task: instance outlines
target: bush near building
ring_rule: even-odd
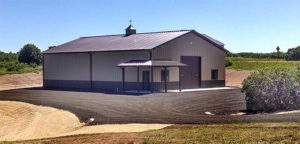
[[[225,61],[225,67],[227,67],[231,66],[233,62],[232,61],[231,59],[226,58]]]
[[[246,92],[246,99],[247,109],[263,111],[269,112],[279,110],[300,109],[300,67],[269,67],[267,68],[258,70],[258,71],[253,73],[246,79],[243,82],[242,92]]]

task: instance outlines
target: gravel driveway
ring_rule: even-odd
[[[237,113],[245,109],[245,98],[244,94],[240,92],[240,89],[231,89],[193,92],[171,93],[158,93],[141,95],[119,94],[109,94],[97,92],[68,91],[54,90],[45,90],[37,88],[35,89],[21,89],[0,91],[0,100],[7,100],[20,101],[38,105],[50,106],[70,111],[74,113],[83,121],[84,121],[91,117],[95,118],[94,124],[132,123],[161,123],[176,124],[215,123],[246,122],[247,121],[300,121],[300,114],[274,115],[276,114],[262,114],[239,116],[231,116],[230,114]],[[208,115],[204,112],[209,112],[215,115]]]

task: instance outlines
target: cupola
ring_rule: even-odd
[[[132,25],[131,23],[133,22],[130,20],[130,25],[126,28],[125,33],[126,31],[126,36],[133,35],[131,34],[136,34],[136,30]]]

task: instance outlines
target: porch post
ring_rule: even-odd
[[[181,90],[181,67],[178,67],[179,71],[179,90],[181,93],[182,88]]]
[[[93,73],[92,74],[93,69],[93,65],[92,58],[92,53],[89,53],[90,63],[90,88],[93,89],[93,77],[92,79]]]
[[[125,91],[125,67],[120,68],[122,69],[122,91]]]
[[[140,90],[139,85],[140,82],[139,77],[139,67],[137,67],[137,92],[141,91]]]
[[[151,66],[151,92],[152,94],[154,90],[153,79],[154,81],[153,74],[154,76],[153,71],[153,66]]]
[[[164,83],[165,87],[165,92],[167,92],[167,67],[164,67],[164,81],[165,79]]]

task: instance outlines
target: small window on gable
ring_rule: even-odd
[[[214,80],[218,80],[218,70],[217,69],[213,69],[212,71],[211,69],[211,79]]]
[[[169,81],[169,69],[168,71],[167,69],[165,74],[165,70],[161,70],[161,81]],[[166,78],[165,76],[166,73]]]

